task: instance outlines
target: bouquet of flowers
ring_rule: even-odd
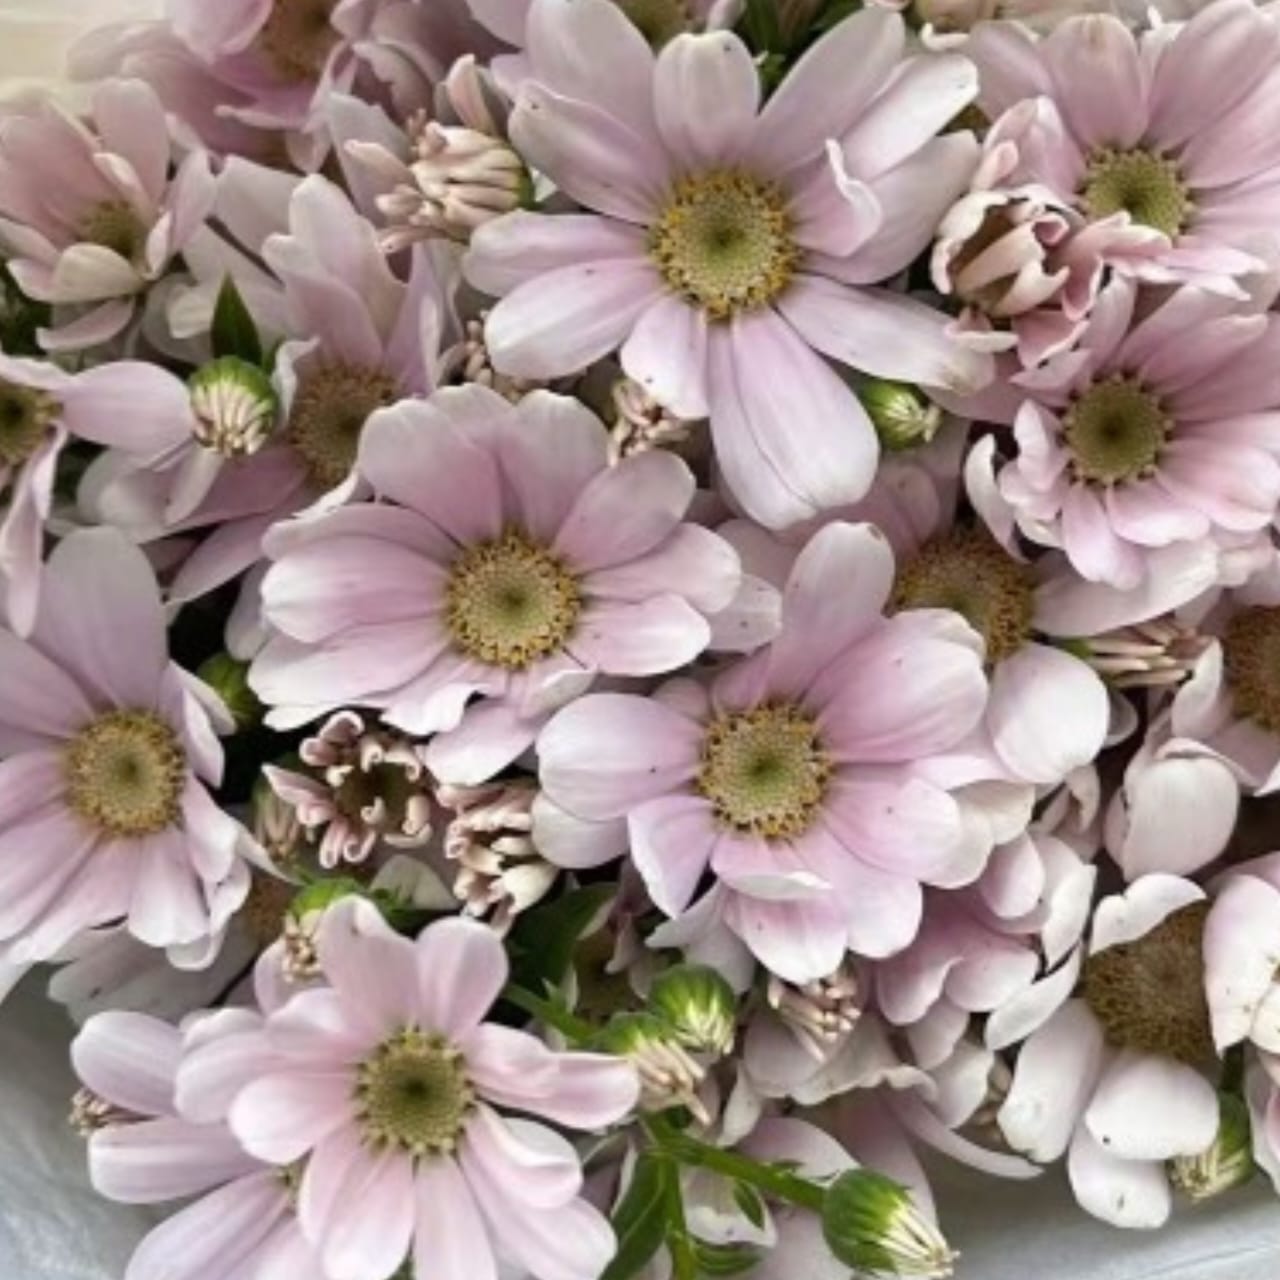
[[[962,1276],[925,1168],[941,1157],[976,1169],[989,1193],[1062,1162],[1081,1209],[1120,1228],[1158,1228],[1184,1204],[1280,1171],[1280,488],[1280,17],[1245,0],[1098,11],[1018,0],[169,0],[163,15],[92,29],[71,50],[75,103],[51,90],[9,95],[0,125],[0,991],[34,970],[77,1024],[73,1113],[95,1188],[112,1201],[166,1205],[125,1280],[645,1280]]]

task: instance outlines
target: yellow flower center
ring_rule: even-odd
[[[347,479],[355,465],[361,434],[370,414],[400,399],[399,385],[389,374],[332,361],[320,361],[302,374],[291,409],[286,430],[288,440],[300,456],[314,484],[328,491]]]
[[[38,449],[60,409],[58,402],[46,392],[19,385],[0,378],[0,468],[17,467],[29,459]]]
[[[1088,159],[1080,197],[1082,205],[1090,217],[1100,219],[1121,211],[1127,212],[1134,222],[1157,229],[1173,239],[1186,229],[1195,208],[1176,161],[1141,148],[1122,150],[1102,148],[1092,152]]]
[[[319,77],[338,38],[329,18],[338,0],[273,0],[272,10],[259,32],[256,44],[282,79],[296,84],[312,81]]]
[[[1071,453],[1073,473],[1078,480],[1107,486],[1151,475],[1174,424],[1159,398],[1135,379],[1119,373],[1088,387],[1063,416],[1064,439]]]
[[[1244,609],[1231,619],[1222,638],[1224,674],[1232,696],[1234,711],[1240,717],[1251,721],[1270,732],[1280,734],[1280,607],[1259,607]]]

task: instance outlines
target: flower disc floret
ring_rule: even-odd
[[[48,428],[58,414],[59,407],[55,399],[46,392],[0,379],[0,467],[20,465],[33,455],[45,437]]]
[[[1142,148],[1127,150],[1099,148],[1090,155],[1086,168],[1080,198],[1089,217],[1100,219],[1118,212],[1127,212],[1134,222],[1154,228],[1173,238],[1186,231],[1194,206],[1178,165],[1173,159]]]
[[[1159,398],[1136,379],[1123,374],[1114,374],[1088,387],[1063,418],[1064,437],[1072,456],[1072,468],[1078,480],[1105,486],[1141,478],[1153,473],[1174,424]]]

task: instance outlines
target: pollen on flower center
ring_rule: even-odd
[[[0,468],[19,466],[32,456],[41,444],[59,408],[57,401],[46,392],[13,383],[0,378]]]
[[[1091,385],[1077,398],[1063,417],[1064,439],[1072,455],[1072,470],[1077,479],[1101,485],[1111,485],[1151,475],[1174,424],[1159,399],[1137,380],[1119,373]]]
[[[252,877],[248,895],[240,911],[240,919],[250,937],[264,949],[279,939],[283,931],[288,910],[298,890],[297,886],[274,876],[255,872]]]
[[[1092,955],[1085,964],[1083,994],[1104,1031],[1107,1040],[1113,1047],[1160,1055],[1197,1067],[1213,1060],[1214,1048],[1204,985],[1203,937],[1208,908],[1206,903],[1195,903],[1175,912],[1146,934],[1132,942],[1117,945]]]
[[[78,816],[110,836],[137,838],[155,834],[173,824],[180,815],[180,801],[188,766],[183,746],[171,727],[151,711],[117,710],[98,716],[68,744],[65,760],[69,805]]]
[[[446,618],[453,640],[463,652],[483,663],[520,670],[562,648],[579,620],[583,601],[577,579],[554,554],[530,541],[525,535],[512,529],[497,540],[469,547],[454,563],[446,591]]]
[[[1080,198],[1089,217],[1100,219],[1121,211],[1127,212],[1135,223],[1155,228],[1172,238],[1186,230],[1194,205],[1177,163],[1173,160],[1141,148],[1126,150],[1102,148],[1091,153],[1087,163]]]
[[[127,261],[133,262],[141,256],[146,242],[147,230],[132,207],[123,200],[99,202],[81,219],[78,229],[78,240],[112,250]]]
[[[686,0],[613,0],[639,30],[653,48],[658,49],[677,36],[691,29],[692,23]]]
[[[396,1150],[420,1157],[452,1154],[456,1147],[476,1099],[462,1052],[442,1036],[407,1028],[381,1044],[357,1069],[355,1092],[356,1112],[366,1143],[375,1148]]]
[[[945,608],[959,613],[984,638],[987,663],[994,664],[1013,655],[1031,638],[1034,603],[1034,583],[1030,570],[1007,554],[992,538],[978,531],[960,530],[928,542],[899,568],[891,601],[892,611],[921,608]]]
[[[677,181],[667,204],[649,232],[648,249],[669,287],[717,321],[767,305],[788,286],[800,261],[800,251],[793,238],[791,216],[784,195],[777,186],[738,171],[722,169]]]
[[[338,0],[273,0],[271,12],[262,26],[256,44],[283,80],[300,83],[314,80],[320,75],[338,37],[329,19]]]
[[[1270,732],[1280,734],[1280,608],[1259,606],[1243,610],[1231,619],[1222,638],[1224,674],[1233,700],[1234,711],[1240,717],[1251,721]]]
[[[809,828],[822,801],[833,764],[824,750],[815,720],[792,705],[767,705],[723,716],[708,725],[697,782],[698,791],[712,803],[717,820],[726,828],[771,839],[797,838]]]
[[[355,464],[361,433],[371,413],[400,399],[399,385],[388,373],[332,361],[321,361],[302,374],[288,419],[287,436],[304,463],[314,484],[329,490],[346,480]]]

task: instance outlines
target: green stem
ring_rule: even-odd
[[[520,986],[511,984],[504,989],[502,997],[506,1002],[515,1006],[560,1032],[571,1042],[581,1043],[591,1038],[596,1031],[590,1024],[549,1000],[540,997]]]
[[[823,1187],[809,1180],[779,1168],[763,1164],[741,1154],[709,1145],[678,1131],[659,1115],[644,1122],[646,1130],[656,1146],[686,1166],[702,1168],[748,1184],[774,1198],[821,1213],[826,1193]]]

